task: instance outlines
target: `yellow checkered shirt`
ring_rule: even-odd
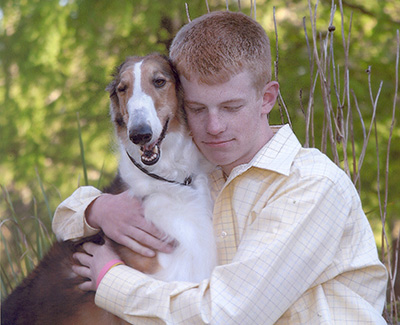
[[[236,167],[226,181],[219,168],[211,175],[213,192],[215,199],[213,221],[217,239],[219,263],[210,278],[199,283],[174,282],[168,283],[155,280],[129,267],[123,265],[112,268],[104,277],[97,291],[95,300],[97,305],[134,324],[371,324],[386,324],[381,315],[384,306],[387,277],[386,270],[378,258],[374,237],[367,219],[362,209],[359,197],[349,178],[323,154],[317,150],[302,148],[289,126],[274,127],[275,135],[260,151],[249,164]],[[53,229],[59,239],[69,239],[88,235],[94,232],[84,221],[84,210],[101,192],[91,187],[82,187],[60,205],[55,214]]]

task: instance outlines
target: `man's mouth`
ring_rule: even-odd
[[[158,143],[154,143],[150,145],[141,146],[141,160],[143,164],[148,165],[153,165],[157,163],[160,157],[160,149]]]
[[[208,141],[204,141],[204,144],[210,147],[219,147],[224,146],[230,143],[233,140],[229,139],[231,140],[220,140]]]

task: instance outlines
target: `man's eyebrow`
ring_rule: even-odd
[[[205,105],[199,102],[187,100],[184,100],[184,104],[200,105]]]
[[[244,102],[245,100],[246,99],[238,98],[234,98],[236,99],[232,99],[219,103],[219,106],[235,104],[240,104]],[[184,100],[184,104],[187,105],[206,105],[200,102],[188,100]]]
[[[221,103],[220,104],[220,105],[235,104],[241,103],[244,102],[244,99],[240,98],[236,98],[238,99],[233,99],[225,101]]]

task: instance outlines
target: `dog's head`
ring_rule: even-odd
[[[170,130],[187,126],[182,107],[182,92],[178,76],[173,66],[167,58],[158,54],[153,54],[143,57],[130,57],[118,67],[113,80],[106,89],[110,94],[111,103],[110,107],[112,119],[115,125],[118,136],[127,147],[130,142],[140,147],[142,162],[147,165],[153,165],[158,161],[160,154],[159,146],[166,133]]]

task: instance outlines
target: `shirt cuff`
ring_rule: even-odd
[[[85,211],[90,204],[103,193],[96,188],[89,186],[78,188],[72,195],[61,203],[57,208],[53,217],[52,228],[56,236],[59,241],[80,239],[80,238],[96,234],[99,230],[92,227],[85,221]]]
[[[86,219],[85,214],[85,212],[83,212],[84,231],[84,237],[92,236],[93,235],[97,234],[100,230],[100,229],[90,226]],[[91,204],[87,205],[84,211],[86,211],[87,207]],[[90,203],[94,201],[98,196],[94,199],[94,200],[90,202]]]

